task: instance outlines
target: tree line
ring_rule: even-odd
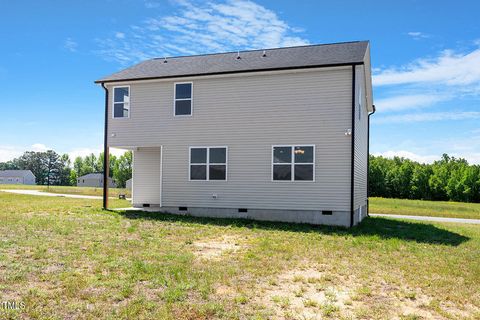
[[[370,155],[369,176],[369,196],[394,198],[472,202],[480,202],[480,165],[470,165],[465,159],[457,158],[444,154],[441,159],[431,164],[425,164],[413,161],[409,159],[398,157],[392,159]],[[51,149],[45,152],[26,151],[23,155],[8,162],[0,162],[0,170],[16,169],[23,170],[31,170],[36,177],[37,185],[76,185],[78,177],[91,173],[103,172],[103,152],[96,156],[92,154],[74,159],[73,164],[67,154],[60,155]],[[125,187],[126,181],[132,177],[132,152],[130,151],[118,157],[110,155],[109,174],[116,182],[118,187]]]
[[[480,165],[470,165],[465,159],[452,157],[444,153],[441,159],[430,164],[419,163],[405,158],[395,157],[392,159],[370,155],[369,176],[369,195],[373,196],[393,198],[454,201],[467,202],[480,202]]]
[[[93,153],[84,157],[76,157],[72,163],[67,153],[60,155],[51,149],[45,152],[26,151],[22,156],[6,162],[0,162],[0,170],[31,170],[35,176],[37,185],[52,185],[75,186],[77,183],[77,178],[90,173],[103,172],[104,153],[100,153],[98,157]],[[132,152],[129,151],[118,157],[110,154],[109,161],[109,176],[114,179],[118,187],[125,187],[127,180],[131,178],[132,174]]]

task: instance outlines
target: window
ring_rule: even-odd
[[[273,146],[272,151],[272,180],[277,181],[314,181],[314,145],[300,145],[298,146]]]
[[[130,86],[124,86],[120,87],[113,87],[113,118],[128,118],[130,115],[130,94],[129,96]]]
[[[189,176],[190,180],[202,180],[206,181],[215,180],[227,180],[227,147],[190,147],[190,172]]]
[[[193,84],[190,82],[186,83],[175,83],[174,96],[174,116],[188,116],[192,115],[192,99],[193,101],[192,88]]]

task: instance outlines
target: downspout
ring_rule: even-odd
[[[366,180],[367,184],[367,216],[369,216],[369,194],[370,196],[369,187],[369,165],[370,155],[369,151],[370,141],[370,116],[374,114],[376,110],[375,105],[372,105],[373,110],[372,112],[368,114],[368,120],[367,124],[368,128],[367,135],[367,176]]]
[[[355,147],[355,104],[356,82],[356,66],[354,63],[352,66],[352,117],[351,122],[352,120],[351,149],[351,179],[350,202],[350,227],[353,227],[354,223],[354,167],[355,161],[354,163]]]
[[[108,99],[109,93],[104,83],[101,83],[101,85],[105,91],[105,109],[104,132],[104,151],[103,168],[104,166],[103,175],[103,207],[106,211],[108,208],[108,188],[109,166],[109,151],[107,137],[108,139]]]

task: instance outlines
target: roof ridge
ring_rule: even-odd
[[[317,47],[322,46],[337,45],[355,43],[369,42],[369,40],[359,40],[355,41],[349,41],[317,44],[299,45],[293,46],[277,47],[257,49],[239,50],[222,52],[210,53],[199,54],[187,55],[169,56],[161,57],[156,57],[145,60],[146,61],[153,60],[157,60],[181,58],[193,57],[218,55],[231,54],[251,52],[255,52],[271,50],[291,49],[294,48]]]

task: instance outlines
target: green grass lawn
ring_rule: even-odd
[[[100,210],[101,200],[54,198],[0,193],[0,301],[24,302],[26,308],[8,311],[0,309],[1,319],[212,319],[426,319],[480,319],[480,225],[431,224],[368,217],[360,226],[350,229],[276,223],[265,223],[243,220],[210,219],[137,212],[129,213]],[[125,207],[128,203],[122,200],[112,200],[112,206]]]
[[[465,203],[457,202],[435,201],[415,200],[399,199],[379,198],[369,197],[370,213],[399,214],[407,215],[428,216],[462,218],[480,219],[480,203]]]
[[[65,186],[50,186],[50,187],[39,185],[22,185],[18,184],[10,185],[5,185],[1,184],[0,189],[24,189],[37,190],[45,192],[58,193],[69,194],[84,195],[103,196],[103,188],[87,187]],[[131,191],[123,188],[109,188],[109,197],[118,197],[119,194],[125,194],[129,197],[131,197]]]

